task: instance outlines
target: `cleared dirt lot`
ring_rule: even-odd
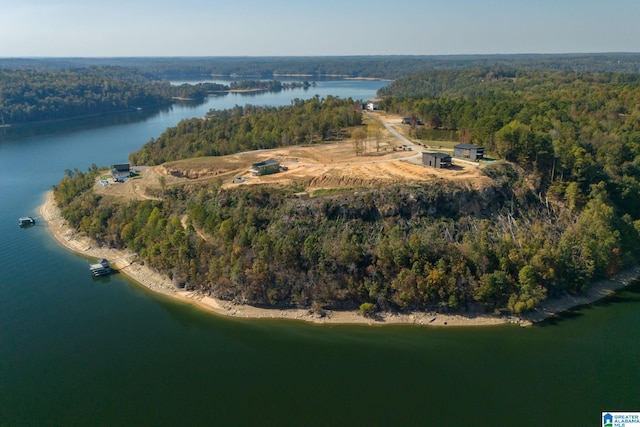
[[[138,177],[129,180],[125,183],[96,184],[96,191],[102,194],[124,199],[139,198],[149,198],[147,188],[161,189],[161,185],[171,186],[219,180],[224,188],[251,185],[297,185],[310,194],[320,189],[376,187],[392,184],[445,180],[463,182],[475,188],[490,184],[490,179],[482,174],[478,164],[454,160],[454,167],[450,169],[434,169],[421,164],[422,148],[414,145],[410,151],[399,150],[402,145],[383,128],[375,131],[360,146],[364,154],[356,154],[356,143],[352,140],[308,146],[297,146],[278,149],[254,151],[219,157],[204,157],[166,163],[162,165],[143,169]],[[263,176],[251,176],[251,164],[274,158],[287,169],[275,174]],[[383,120],[395,125],[400,119],[394,116],[383,116]]]

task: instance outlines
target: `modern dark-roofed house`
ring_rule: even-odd
[[[116,164],[111,166],[111,175],[114,180],[118,182],[123,182],[131,176],[130,164]]]
[[[436,168],[447,168],[452,166],[452,158],[449,154],[436,152],[422,152],[422,161],[424,165]]]
[[[401,122],[403,124],[412,124],[412,122],[416,124],[421,126],[425,124],[423,122],[421,119],[414,117],[412,118],[408,117],[404,117]]]
[[[454,146],[454,155],[455,157],[471,159],[472,160],[478,160],[484,158],[484,147],[479,146],[472,144],[465,143],[461,143]]]
[[[265,175],[276,173],[280,171],[280,165],[278,161],[271,159],[257,163],[253,164],[251,170],[252,175],[256,176],[260,176]]]

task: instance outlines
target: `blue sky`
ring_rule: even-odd
[[[388,55],[392,54],[405,55],[614,52],[640,52],[640,0],[408,0],[401,2],[374,0],[330,0],[309,2],[304,0],[237,0],[222,2],[218,0],[0,0],[0,57],[51,56],[211,56]]]

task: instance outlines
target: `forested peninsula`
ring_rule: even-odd
[[[9,125],[58,120],[166,105],[171,104],[171,85],[167,82],[150,81],[133,70],[116,67],[103,67],[101,68],[86,68],[75,70],[8,70],[0,69],[0,124]]]
[[[363,185],[309,193],[303,182],[292,185],[226,185],[222,176],[215,180],[186,179],[179,185],[166,185],[166,178],[143,198],[127,201],[96,193],[96,180],[102,172],[94,165],[88,172],[70,171],[55,188],[55,198],[69,224],[104,245],[135,250],[148,265],[169,275],[178,288],[191,289],[222,299],[270,307],[357,308],[367,316],[377,311],[430,310],[454,312],[526,313],[546,300],[584,293],[593,280],[610,277],[625,268],[637,264],[640,253],[640,181],[640,123],[638,75],[552,71],[509,71],[485,68],[429,72],[400,79],[382,92],[381,107],[405,117],[419,117],[425,126],[411,125],[407,131],[415,140],[434,147],[442,134],[484,147],[493,160],[479,169],[490,184],[479,186],[442,179],[381,186]],[[155,165],[196,156],[219,156],[247,150],[279,148],[299,144],[321,147],[328,141],[355,135],[357,129],[368,125],[354,100],[314,99],[279,108],[246,107],[208,113],[206,118],[183,121],[130,156],[135,164]]]
[[[15,70],[0,69],[0,125],[26,124],[69,119],[127,111],[161,107],[169,105],[177,100],[200,101],[210,95],[220,95],[230,91],[270,91],[275,92],[287,89],[308,87],[312,84],[307,81],[285,83],[275,80],[262,81],[256,80],[246,80],[234,81],[229,84],[207,83],[172,85],[168,81],[157,79],[136,69],[110,66],[69,69]]]

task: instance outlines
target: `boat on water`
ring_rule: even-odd
[[[107,275],[112,273],[112,269],[111,269],[109,260],[104,259],[99,259],[96,263],[90,264],[89,267],[90,271],[94,277],[102,276]]]
[[[28,227],[34,225],[35,225],[35,219],[32,217],[22,217],[20,218],[19,219],[19,226],[22,227]]]

